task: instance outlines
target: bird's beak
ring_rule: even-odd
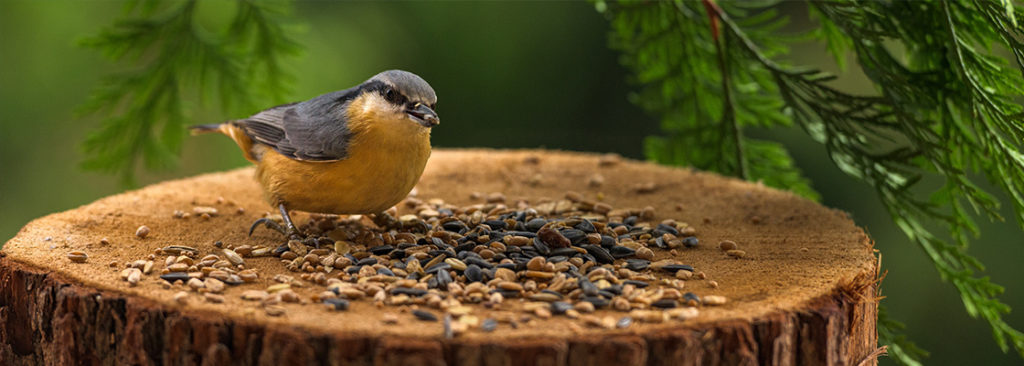
[[[435,111],[430,108],[426,105],[418,102],[415,107],[407,109],[406,112],[410,117],[425,127],[429,128],[440,124],[439,119]]]

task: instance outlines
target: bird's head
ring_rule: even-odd
[[[437,99],[434,91],[428,83],[420,77],[410,72],[399,70],[388,70],[374,76],[360,85],[361,97],[368,98],[368,103],[364,103],[364,107],[374,109],[375,114],[389,117],[393,120],[408,120],[427,128],[439,125],[439,118],[435,110]]]

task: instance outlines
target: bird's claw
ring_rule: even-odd
[[[294,230],[290,230],[286,229],[275,221],[269,218],[260,218],[254,222],[250,228],[248,235],[251,237],[257,227],[261,225],[278,232],[290,239],[302,240],[305,236],[296,229]]]
[[[273,220],[266,218],[260,218],[253,223],[250,228],[248,235],[251,237],[256,228],[262,225],[270,229],[272,229],[282,234],[287,236],[288,234],[284,228],[279,224]]]

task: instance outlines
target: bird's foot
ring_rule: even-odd
[[[260,218],[251,225],[248,235],[251,237],[256,228],[262,225],[270,229],[277,231],[289,239],[301,240],[306,237],[304,234],[294,227],[290,227],[287,229],[275,221],[269,218]]]

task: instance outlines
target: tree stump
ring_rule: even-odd
[[[313,305],[285,304],[287,315],[273,318],[238,297],[244,289],[265,289],[275,274],[290,274],[275,257],[247,261],[262,273],[258,282],[229,289],[222,304],[205,302],[196,296],[183,306],[173,300],[176,289],[163,289],[157,274],[145,276],[139,286],[130,286],[118,276],[125,262],[144,258],[166,245],[188,245],[212,253],[215,241],[238,245],[256,243],[274,247],[282,240],[276,233],[262,231],[250,238],[246,234],[250,222],[273,209],[263,202],[251,168],[170,181],[98,200],[76,209],[43,217],[28,224],[5,245],[0,263],[0,365],[152,365],[315,365],[702,365],[711,364],[822,365],[875,365],[877,356],[876,323],[878,263],[869,238],[846,215],[785,192],[708,173],[580,153],[540,151],[435,150],[416,192],[423,199],[437,197],[458,205],[472,204],[471,192],[503,192],[510,202],[563,197],[568,190],[603,199],[614,207],[655,207],[655,222],[670,218],[696,226],[701,246],[680,251],[677,257],[708,275],[708,280],[688,280],[687,291],[725,296],[730,302],[718,307],[704,306],[696,319],[658,323],[636,323],[625,329],[598,329],[579,326],[579,321],[560,317],[488,333],[473,331],[446,340],[441,324],[410,321],[384,326],[381,314],[394,309],[376,307],[369,301],[355,301],[347,312],[333,312]],[[209,219],[173,219],[174,210],[190,211],[195,205],[217,207],[221,214]],[[734,240],[747,254],[741,258],[730,258],[717,247],[721,240]],[[86,263],[71,263],[66,254],[77,249],[90,255]],[[142,240],[134,235],[139,225],[147,225],[152,232]],[[611,309],[598,311],[597,315],[623,316]],[[596,175],[602,175],[603,184],[587,184]]]

